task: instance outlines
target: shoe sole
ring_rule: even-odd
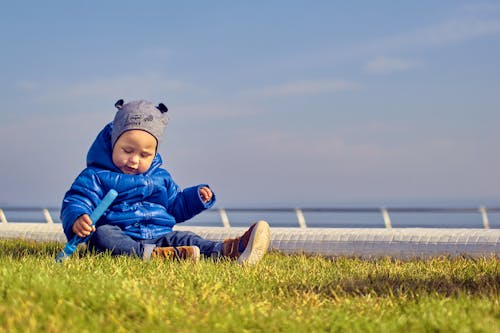
[[[187,253],[189,254],[185,257],[177,258],[180,260],[184,260],[197,262],[200,260],[201,256],[200,248],[197,246],[181,246],[185,248],[190,248],[194,251],[191,253]],[[177,247],[177,251],[179,251],[179,247]]]
[[[200,259],[201,255],[200,250],[198,246],[193,246],[194,250],[193,257],[191,258],[189,258],[196,262],[198,262]]]
[[[243,253],[239,256],[238,261],[241,264],[251,265],[255,264],[262,259],[262,258],[267,252],[269,248],[270,242],[270,231],[269,224],[265,221],[259,221],[254,228],[250,236],[249,241],[246,248]]]

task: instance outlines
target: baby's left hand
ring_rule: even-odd
[[[213,195],[213,194],[210,188],[206,187],[201,187],[199,191],[200,196],[203,202],[206,203],[210,201],[212,199]]]

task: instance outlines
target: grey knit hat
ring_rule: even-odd
[[[167,112],[168,110],[166,106],[162,103],[157,106],[155,106],[150,102],[142,100],[138,101],[132,101],[125,104],[123,100],[121,99],[115,103],[115,107],[119,110],[116,113],[113,123],[113,129],[111,134],[112,146],[113,148],[120,135],[126,131],[134,129],[144,130],[154,136],[159,144],[163,135],[165,129],[168,122]]]

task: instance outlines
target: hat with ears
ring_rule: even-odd
[[[129,102],[124,104],[123,98],[115,102],[115,106],[118,110],[113,121],[113,127],[111,135],[112,145],[113,148],[119,137],[126,131],[136,129],[145,131],[151,134],[159,144],[164,133],[168,120],[167,114],[168,108],[161,102],[157,107],[150,102],[142,100]]]

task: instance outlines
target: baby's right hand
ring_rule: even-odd
[[[77,236],[81,237],[85,237],[91,234],[91,232],[95,231],[95,227],[96,226],[92,225],[92,222],[90,218],[87,214],[85,214],[81,216],[73,223],[72,230]]]

